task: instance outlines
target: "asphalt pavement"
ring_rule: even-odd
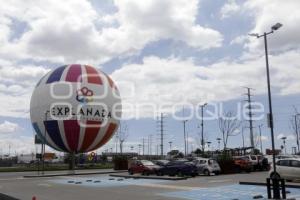
[[[68,176],[36,178],[24,178],[24,176],[29,173],[0,173],[0,192],[14,197],[19,199],[32,200],[33,195],[38,200],[92,200],[96,199],[111,200],[157,200],[186,199],[194,200],[202,198],[198,196],[204,191],[213,191],[217,189],[229,191],[227,187],[232,191],[237,190],[239,181],[264,182],[269,173],[265,172],[255,172],[251,173],[226,175],[212,176],[200,176],[183,180],[174,181],[162,180],[141,179],[125,178],[111,177],[105,174],[101,175]],[[248,186],[243,186],[244,193],[251,194],[247,190]],[[249,189],[256,190],[253,186],[249,186]],[[209,199],[208,196],[203,199]]]

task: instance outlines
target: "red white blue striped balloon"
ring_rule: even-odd
[[[101,147],[108,142],[118,128],[119,122],[121,115],[121,100],[118,89],[115,84],[109,76],[91,66],[85,65],[73,64],[59,67],[46,74],[38,83],[33,93],[30,104],[30,114],[33,127],[39,138],[51,147],[59,151],[78,153],[91,151]]]

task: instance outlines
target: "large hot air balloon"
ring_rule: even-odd
[[[49,72],[39,81],[34,90],[30,104],[30,114],[33,127],[39,138],[51,147],[59,151],[73,153],[88,152],[96,149],[102,146],[109,141],[118,127],[121,114],[121,101],[118,89],[110,77],[104,73],[91,66],[85,65],[73,64],[59,67]]]

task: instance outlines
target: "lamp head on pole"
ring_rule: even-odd
[[[279,29],[281,26],[282,28],[282,24],[281,23],[277,23],[270,28],[274,31],[275,31]]]
[[[283,140],[286,140],[288,138],[284,136],[285,137],[280,138]]]
[[[258,33],[251,33],[247,35],[255,37],[257,37],[258,39],[259,35]]]

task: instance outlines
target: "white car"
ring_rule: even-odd
[[[193,162],[196,166],[198,170],[198,174],[211,175],[213,172],[215,175],[219,175],[221,171],[220,167],[217,161],[213,159],[203,158],[199,158],[198,156]]]
[[[286,158],[288,159],[283,159],[276,161],[276,170],[280,178],[283,178],[287,180],[288,181],[297,180],[295,179],[300,179],[300,159],[294,158]],[[272,169],[270,171],[270,175],[271,177],[275,175],[273,171],[273,166]]]

